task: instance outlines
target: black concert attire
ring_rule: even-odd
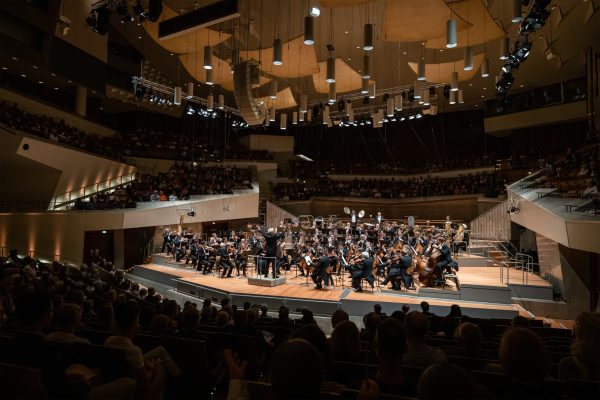
[[[275,232],[266,232],[262,232],[265,239],[265,250],[266,263],[263,268],[263,272],[266,277],[268,274],[269,266],[272,265],[273,271],[273,277],[276,277],[276,263],[277,245],[277,241],[284,237],[282,234]]]
[[[401,261],[394,258],[391,262],[388,273],[382,284],[385,286],[388,282],[392,282],[392,289],[396,290],[400,290],[398,279],[401,275]]]
[[[229,254],[227,248],[224,246],[222,246],[217,253],[220,257],[219,265],[223,267],[223,271],[221,275],[221,277],[230,277],[232,272],[233,266],[229,258]]]
[[[374,277],[372,273],[373,265],[373,257],[369,257],[364,259],[359,267],[352,272],[352,287],[358,291],[362,291],[361,283],[361,279],[365,278],[372,288],[374,287]]]
[[[197,269],[199,272],[202,268],[203,274],[207,274],[210,272],[211,268],[211,264],[209,260],[210,253],[209,255],[209,253],[206,249],[204,245],[199,245],[197,249],[198,262],[198,266]]]
[[[161,253],[165,253],[166,250],[167,252],[169,248],[171,243],[171,239],[170,232],[167,230],[165,230],[163,234],[163,243],[161,249]]]
[[[322,283],[323,279],[326,279],[326,284],[328,283],[328,279],[326,276],[326,271],[329,265],[330,261],[327,256],[322,256],[316,264],[312,274],[311,273],[311,278],[316,285],[316,289],[322,289]]]
[[[413,279],[412,275],[408,273],[408,268],[412,267],[412,257],[408,255],[404,255],[400,257],[400,266],[402,282],[407,290],[412,288],[413,283]]]
[[[237,271],[237,275],[239,276],[241,270],[243,274],[243,276],[246,276],[246,271],[248,259],[248,256],[245,251],[240,251],[236,258],[235,263]]]
[[[448,270],[448,272],[451,272],[451,269],[454,268],[458,271],[458,266],[456,262],[452,258],[451,251],[449,247],[445,242],[440,246],[440,250],[442,254],[442,259],[436,264],[437,274],[438,274],[440,283],[443,281],[443,274],[444,270]]]

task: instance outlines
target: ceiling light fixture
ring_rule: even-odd
[[[450,91],[449,96],[449,104],[453,105],[456,104],[456,100],[457,92],[455,91]]]
[[[361,94],[368,94],[369,92],[369,80],[365,78],[363,78],[362,81]]]
[[[459,90],[458,85],[458,72],[455,71],[451,73],[451,88],[450,90],[454,92]]]
[[[214,98],[213,94],[209,94],[207,98],[207,110],[208,112],[212,112],[214,108]]]
[[[308,108],[308,97],[306,94],[302,94],[300,97],[300,112],[303,113],[307,112]]]
[[[287,115],[286,113],[282,113],[280,116],[280,129],[282,130],[286,130],[287,128]]]
[[[365,79],[369,79],[370,77],[370,56],[367,54],[366,53],[363,57],[363,63],[362,78]]]
[[[376,98],[376,84],[375,82],[371,82],[373,83],[369,84],[369,98],[372,99]]]
[[[470,71],[473,70],[473,50],[471,46],[468,46],[464,48],[464,56],[463,61],[464,59],[464,65],[463,69],[466,71]]]
[[[310,5],[309,12],[312,17],[319,17],[321,13],[321,11],[319,5],[319,1],[317,0],[311,0],[310,3]]]
[[[279,66],[283,64],[282,55],[282,43],[281,39],[277,38],[275,38],[273,44],[273,65]]]
[[[212,47],[210,46],[204,46],[204,63],[203,68],[207,70],[211,70],[213,68],[212,65]]]
[[[313,45],[314,43],[314,22],[313,17],[309,16],[307,16],[304,20],[304,44],[307,45]]]
[[[421,89],[421,82],[417,80],[414,80],[413,85],[413,87],[414,99],[418,99],[417,100],[421,99],[422,90]]]
[[[511,21],[511,22],[515,23],[519,23],[521,21],[522,15],[522,0],[512,0]]]
[[[277,99],[277,82],[276,80],[272,80],[269,84],[269,98],[272,99]]]
[[[449,48],[453,48],[457,46],[457,27],[456,20],[452,19],[451,19],[447,21],[447,40],[446,47]]]
[[[509,51],[509,38],[505,36],[506,37],[501,38],[500,45],[500,60],[504,60],[507,59]]]
[[[327,61],[326,81],[329,83],[333,83],[336,81],[335,74],[335,66],[336,60],[330,55]]]
[[[373,50],[374,46],[373,45],[373,25],[371,24],[365,24],[364,27],[364,35],[363,50],[368,51],[369,51]]]
[[[332,104],[336,102],[336,86],[335,82],[329,84],[329,92],[328,101],[331,105]]]
[[[429,106],[430,104],[430,90],[428,86],[427,88],[423,88],[422,93],[423,105],[425,106]]]
[[[459,89],[458,94],[458,102],[459,104],[463,104],[464,102],[464,94],[463,89]]]
[[[481,77],[485,78],[489,76],[489,59],[485,56],[481,66]]]
[[[213,71],[212,69],[208,69],[207,71],[206,69],[206,84],[210,86],[211,86],[214,84],[213,77]]]

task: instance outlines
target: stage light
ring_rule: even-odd
[[[336,102],[336,86],[335,82],[329,84],[329,92],[328,101],[331,105],[332,104]]]
[[[192,82],[188,82],[186,89],[186,98],[189,99],[193,97],[194,95],[194,83]]]
[[[208,112],[212,112],[214,108],[214,98],[212,94],[209,94],[207,98],[207,110]]]
[[[388,117],[392,117],[394,114],[394,100],[392,97],[388,97],[386,101],[386,114]]]
[[[269,109],[269,120],[272,122],[276,121],[276,111],[275,107],[271,107],[271,109]]]
[[[456,97],[457,91],[450,91],[449,96],[449,104],[453,105],[456,104]]]
[[[414,99],[420,100],[421,98],[422,91],[421,88],[421,82],[417,80],[414,80],[413,83],[413,93]]]
[[[368,94],[369,90],[369,83],[368,79],[363,78],[362,81],[361,94]]]
[[[210,86],[211,86],[214,84],[213,77],[213,69],[207,69],[206,72],[206,84]]]
[[[402,111],[403,107],[403,96],[401,93],[400,95],[396,95],[394,100],[395,108],[398,111]]]
[[[181,104],[182,94],[182,88],[179,86],[178,86],[174,88],[174,93],[173,102],[175,105],[179,105]]]
[[[321,11],[319,5],[319,0],[310,0],[309,7],[309,12],[312,17],[319,17],[321,13]]]
[[[292,116],[292,125],[297,125],[298,123],[298,113],[297,111],[293,111]]]
[[[307,112],[308,108],[307,106],[308,102],[308,97],[306,94],[302,94],[300,98],[300,109],[301,113]]]
[[[369,98],[372,99],[376,98],[376,83],[374,82],[369,85]]]
[[[459,104],[463,104],[464,102],[464,93],[463,89],[460,89],[458,92],[458,102]]]
[[[223,110],[225,106],[225,101],[223,93],[218,96],[218,103],[217,108]]]
[[[423,105],[425,106],[429,106],[430,104],[430,90],[428,87],[422,89],[422,93]]]
[[[269,84],[269,98],[272,99],[277,99],[277,81],[275,80],[271,80],[271,81]]]
[[[286,130],[287,128],[287,115],[286,113],[282,113],[280,116],[280,129],[282,130]]]

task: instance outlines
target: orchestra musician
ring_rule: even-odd
[[[383,222],[384,220],[381,211],[378,211],[376,216],[374,220],[374,224],[379,225],[381,225]]]
[[[399,262],[400,270],[400,275],[403,283],[406,290],[415,290],[413,283],[413,279],[412,274],[407,273],[412,264],[413,260],[410,254],[409,248],[405,245],[400,252]]]
[[[243,276],[246,276],[246,272],[248,260],[249,247],[248,242],[243,237],[240,242],[239,246],[235,260],[235,264],[237,271],[237,276],[241,275],[239,274],[241,269]]]
[[[323,289],[322,282],[325,278],[325,284],[328,285],[328,277],[326,276],[327,272],[326,272],[330,262],[329,258],[324,254],[320,254],[318,259],[315,263],[315,267],[311,275],[311,278],[315,284],[315,289]]]
[[[221,246],[217,253],[220,257],[219,264],[224,269],[220,277],[223,278],[227,277],[231,277],[233,266],[230,260],[230,255],[227,243],[221,243]]]
[[[168,227],[166,227],[163,232],[163,243],[161,249],[161,253],[165,253],[166,250],[167,252],[169,248],[171,243],[170,228]]]
[[[372,272],[373,268],[373,259],[367,251],[361,252],[362,259],[358,263],[357,267],[352,272],[352,287],[358,292],[362,292],[361,281],[364,277],[372,288],[374,288],[374,277]]]
[[[436,247],[441,251],[442,257],[440,261],[436,264],[437,276],[436,284],[440,285],[444,283],[443,274],[445,272],[451,273],[453,268],[458,271],[458,267],[457,263],[453,260],[450,248],[446,242],[444,236],[438,236],[436,239]]]

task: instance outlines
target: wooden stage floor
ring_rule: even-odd
[[[482,310],[492,310],[517,313],[521,312],[520,308],[512,304],[502,304],[490,302],[474,301],[465,301],[450,297],[446,298],[431,297],[424,294],[420,296],[418,291],[396,291],[382,287],[372,292],[369,288],[360,294],[349,287],[350,282],[347,274],[344,288],[337,286],[340,281],[336,281],[336,288],[321,290],[314,289],[314,285],[310,279],[307,286],[305,277],[296,276],[295,271],[281,274],[288,279],[285,284],[273,287],[255,286],[248,284],[246,278],[235,276],[235,271],[231,278],[221,278],[212,274],[204,275],[196,272],[190,267],[169,267],[156,264],[145,264],[136,267],[136,269],[145,269],[171,275],[174,279],[178,278],[182,281],[197,286],[215,289],[224,293],[265,298],[279,298],[312,301],[341,303],[342,302],[366,302],[371,310],[373,303],[387,303],[395,308],[399,309],[401,304],[411,305],[411,309],[417,308],[421,301],[426,300],[431,306],[446,309],[453,304],[457,304],[464,308]],[[458,276],[462,284],[468,283],[480,285],[503,286],[499,281],[499,274],[498,267],[470,267],[459,270]],[[456,288],[450,288],[447,292],[456,292]]]

